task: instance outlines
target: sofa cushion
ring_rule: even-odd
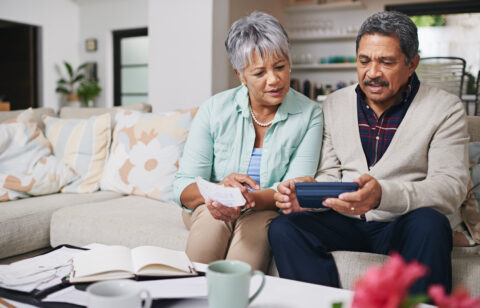
[[[138,103],[128,105],[109,108],[87,108],[65,107],[61,108],[60,113],[60,118],[68,119],[75,118],[89,118],[93,116],[96,116],[107,113],[110,113],[111,117],[111,127],[114,128],[115,126],[115,118],[117,111],[124,109],[127,110],[134,110],[142,112],[152,112],[152,105],[142,102]]]
[[[452,254],[452,276],[453,286],[463,285],[469,287],[471,294],[475,296],[480,296],[480,288],[472,286],[480,286],[480,256],[477,254],[480,250],[480,246],[464,248],[454,248]],[[388,256],[379,254],[345,251],[336,251],[332,253],[334,257],[337,268],[339,272],[341,287],[345,289],[353,289],[356,280],[365,273],[368,268],[374,264],[383,264],[386,260]]]
[[[74,172],[60,160],[52,155],[50,144],[38,127],[34,118],[32,110],[29,108],[16,117],[0,124],[0,201],[5,201],[28,197],[31,195],[41,195],[55,193],[59,191],[62,187],[76,178]]]
[[[136,196],[127,196],[119,199],[87,204],[60,209],[52,215],[50,240],[52,246],[67,244],[82,246],[93,242],[112,245],[112,244],[123,245],[131,248],[143,245],[151,245],[178,250],[185,250],[188,233],[181,219],[181,210],[178,206],[147,198]]]
[[[122,111],[117,113],[116,120],[117,124],[114,130],[111,150],[101,183],[101,189],[117,191],[127,194],[144,196],[164,201],[172,200],[174,176],[178,168],[178,162],[183,151],[184,146],[192,120],[197,109],[190,110],[173,112],[166,114],[159,114],[143,113],[135,111]]]
[[[45,128],[42,118],[45,115],[51,116],[55,116],[55,111],[51,108],[36,108],[32,109],[35,120],[39,128],[44,132]],[[17,110],[13,111],[4,111],[0,112],[0,122],[18,117],[24,110]]]
[[[62,119],[45,116],[44,120],[46,125],[46,135],[53,147],[54,155],[63,160],[64,163],[76,171],[79,176],[79,178],[63,188],[61,192],[78,193],[88,193],[98,190],[103,171],[106,161],[111,138],[110,119],[109,113],[92,117],[88,119]]]
[[[49,246],[50,226],[50,220],[52,215],[57,209],[78,204],[91,203],[104,200],[108,200],[121,197],[119,193],[105,191],[88,194],[55,194],[0,203],[0,258],[3,258],[27,252]]]

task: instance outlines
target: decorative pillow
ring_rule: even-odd
[[[127,194],[144,196],[164,201],[170,201],[172,197],[172,185],[178,166],[178,162],[183,152],[184,146],[192,120],[198,108],[190,110],[173,112],[164,114],[143,113],[136,111],[119,111],[116,116],[116,126],[113,133],[113,140],[110,154],[101,183],[101,190],[112,190]]]
[[[46,128],[46,135],[53,147],[53,153],[67,165],[75,170],[79,176],[79,178],[63,188],[61,192],[78,193],[88,193],[98,190],[107,157],[111,137],[110,120],[110,114],[104,114],[86,119],[60,119],[47,116],[43,118]]]
[[[75,173],[54,156],[52,155],[50,144],[38,127],[31,109],[28,109],[20,114],[17,118],[12,119],[0,124],[0,201],[7,201],[27,197],[30,195],[40,195],[58,192],[62,187],[76,178]]]

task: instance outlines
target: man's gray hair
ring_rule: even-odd
[[[406,55],[406,66],[410,61],[410,60],[418,54],[418,50],[419,44],[418,39],[417,28],[413,21],[406,15],[402,13],[393,11],[386,11],[377,13],[369,17],[362,25],[358,33],[356,40],[356,52],[358,53],[359,44],[360,40],[364,34],[380,34],[390,36],[394,36],[398,38],[402,52]]]
[[[253,13],[234,22],[231,27],[225,42],[226,49],[232,65],[241,75],[244,68],[252,63],[252,52],[255,51],[258,56],[263,60],[272,56],[277,58],[284,56],[290,63],[289,50],[290,45],[287,33],[277,19],[270,15],[262,12],[253,12]]]

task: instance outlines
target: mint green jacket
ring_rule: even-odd
[[[173,184],[174,201],[180,205],[180,195],[187,186],[195,182],[197,176],[212,182],[219,182],[232,173],[246,174],[253,149],[256,135],[248,106],[249,104],[248,90],[244,85],[215,95],[202,104],[194,118],[175,179]],[[318,166],[323,134],[323,113],[320,106],[295,90],[290,89],[277,111],[272,124],[267,131],[264,138],[260,171],[261,189],[270,188],[275,189],[279,183],[285,180],[301,176],[314,176]]]

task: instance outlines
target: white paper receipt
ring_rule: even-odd
[[[220,203],[225,206],[232,207],[239,206],[243,206],[246,202],[239,188],[235,187],[227,187],[207,181],[197,176],[196,182],[200,192],[204,199],[209,199]]]

